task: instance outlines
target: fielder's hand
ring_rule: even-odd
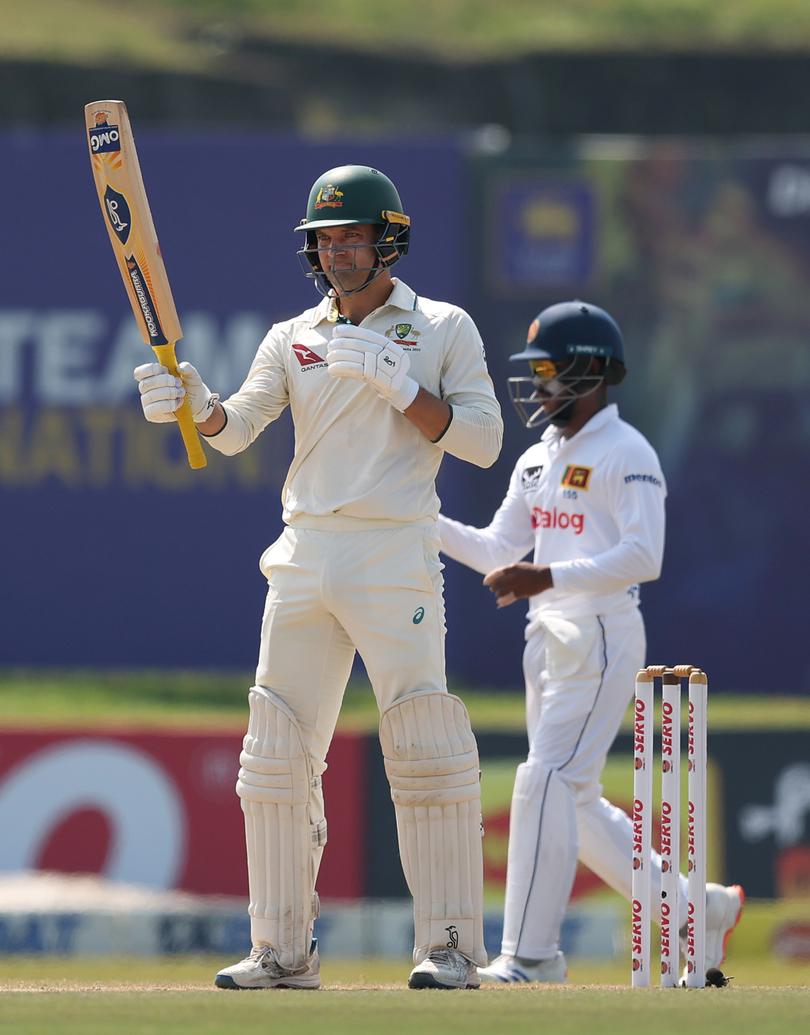
[[[138,383],[144,415],[149,422],[163,423],[176,420],[175,413],[187,395],[195,424],[208,420],[219,397],[211,393],[194,367],[186,361],[177,365],[182,378],[171,376],[166,367],[157,363],[144,364],[134,369],[134,377]]]
[[[332,339],[328,344],[326,358],[330,376],[343,377],[365,381],[383,398],[400,411],[407,409],[414,400],[419,390],[419,384],[407,374],[411,360],[403,348],[383,335],[368,329],[350,325],[340,324],[335,327]]]
[[[521,562],[493,570],[482,581],[496,595],[496,603],[499,608],[507,606],[518,599],[533,596],[553,587],[553,581],[549,567],[538,566],[528,562]]]

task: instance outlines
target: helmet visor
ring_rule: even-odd
[[[590,357],[576,356],[567,361],[556,361],[549,358],[529,359],[531,376],[512,377],[507,380],[511,400],[523,424],[528,428],[538,428],[550,421],[562,423],[566,419],[570,419],[574,404],[578,399],[595,392],[604,381],[603,371],[592,372],[592,361]]]

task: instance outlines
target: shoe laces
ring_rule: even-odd
[[[455,950],[445,949],[434,949],[429,952],[427,958],[437,965],[450,967],[459,970],[465,969],[468,965],[468,960],[459,952]]]
[[[253,947],[245,962],[254,962],[258,964],[273,977],[279,977],[287,973],[281,966],[272,947],[260,945]]]

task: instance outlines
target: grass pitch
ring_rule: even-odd
[[[415,992],[406,990],[408,961],[324,961],[324,986],[319,992],[277,991],[252,994],[217,991],[212,987],[213,972],[226,961],[182,958],[140,960],[5,959],[0,980],[0,1029],[19,1035],[193,1035],[267,1030],[274,1034],[322,1032],[326,1035],[455,1035],[522,1035],[531,1033],[623,1035],[634,1030],[662,1035],[688,1034],[736,1035],[749,1031],[771,1035],[801,1028],[806,1009],[810,964],[789,966],[767,961],[745,960],[726,969],[737,976],[728,989],[631,991],[625,964],[574,964],[569,986],[486,987],[476,992]]]

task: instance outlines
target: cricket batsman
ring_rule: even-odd
[[[645,630],[639,606],[639,584],[659,578],[664,547],[666,486],[656,452],[642,434],[621,419],[616,404],[608,404],[608,387],[619,384],[626,375],[622,333],[610,314],[593,305],[571,300],[545,308],[530,324],[526,347],[509,359],[528,368],[528,374],[509,378],[510,396],[525,427],[543,429],[540,439],[517,460],[505,498],[488,528],[478,529],[440,515],[442,552],[482,574],[499,608],[526,597],[530,602],[523,661],[529,753],[517,771],[511,805],[502,954],[479,972],[484,982],[564,982],[568,969],[559,941],[578,858],[611,887],[631,899],[632,826],[628,815],[601,796],[600,774],[634,689],[635,673],[645,664]],[[726,940],[739,918],[744,897],[740,886],[707,885],[706,969],[722,963]],[[685,933],[687,893],[686,878],[681,875],[679,928]],[[661,860],[653,853],[653,894],[659,902]]]
[[[481,815],[477,748],[464,703],[447,691],[444,663],[444,611],[435,481],[444,452],[481,467],[492,465],[500,451],[503,427],[479,334],[471,318],[455,305],[422,297],[390,271],[409,249],[410,223],[393,182],[377,169],[351,165],[331,169],[315,181],[300,225],[302,266],[323,297],[319,304],[269,330],[239,391],[224,401],[210,391],[195,368],[183,362],[179,379],[155,362],[136,368],[144,414],[149,421],[171,421],[183,398],[188,398],[198,429],[211,447],[229,456],[241,452],[289,406],[295,427],[295,450],[282,492],[284,530],[259,561],[268,585],[255,683],[249,692],[250,714],[236,790],[245,816],[253,948],[246,958],[218,973],[215,984],[224,989],[317,988],[320,983],[318,947],[312,933],[319,906],[315,884],[328,832],[320,780],[356,650],[362,657],[381,712],[380,738],[396,814],[401,861],[414,901],[415,943],[410,988],[473,988],[481,982],[476,967],[487,963],[483,940]]]

